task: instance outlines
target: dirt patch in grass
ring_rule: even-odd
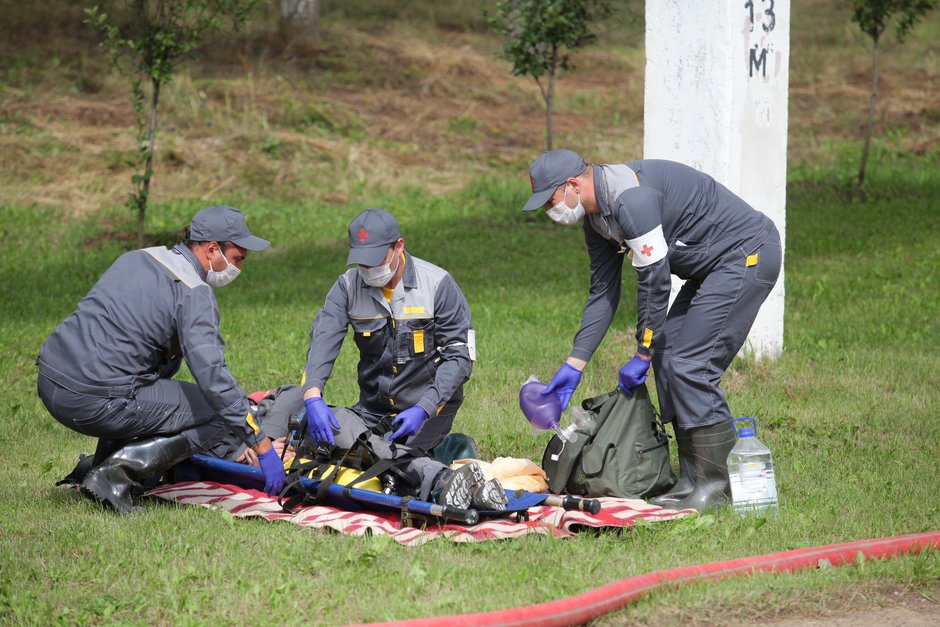
[[[940,582],[921,589],[914,589],[886,583],[873,590],[854,592],[848,591],[831,601],[830,605],[811,614],[797,609],[793,614],[761,622],[778,627],[819,627],[832,625],[848,627],[921,626],[926,627],[940,624]],[[753,624],[752,620],[740,624]]]

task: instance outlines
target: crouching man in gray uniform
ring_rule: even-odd
[[[743,345],[760,307],[777,281],[781,265],[781,240],[773,222],[707,175],[679,163],[661,160],[639,160],[620,165],[589,165],[570,149],[545,152],[529,168],[533,192],[523,210],[543,208],[554,222],[574,226],[585,217],[583,228],[590,258],[590,290],[571,354],[547,386],[545,393],[557,392],[565,406],[580,381],[581,373],[605,335],[619,304],[623,262],[629,255],[638,277],[637,353],[619,370],[619,386],[627,393],[645,381],[652,360],[663,421],[673,422],[679,450],[680,479],[672,491],[650,502],[670,507],[704,509],[724,504],[730,494],[726,458],[735,441],[729,408],[720,384],[724,372]],[[672,306],[668,308],[672,273],[686,280]]]
[[[468,303],[453,277],[445,270],[407,254],[397,220],[383,209],[367,209],[355,217],[348,228],[350,250],[346,264],[355,265],[338,278],[313,322],[305,371],[302,383],[308,431],[319,442],[349,450],[363,434],[379,459],[411,458],[402,467],[417,497],[460,508],[505,509],[506,498],[497,480],[485,482],[478,464],[468,464],[455,473],[426,454],[448,434],[463,399],[463,385],[470,377],[475,348]],[[358,366],[359,403],[349,408],[330,408],[321,396],[350,326],[360,355]]]
[[[218,205],[197,212],[186,232],[186,240],[171,249],[156,247],[128,252],[119,257],[69,316],[43,343],[37,362],[39,368],[38,393],[49,413],[62,424],[80,433],[100,438],[94,457],[85,457],[63,482],[79,484],[83,493],[126,514],[133,510],[133,498],[141,493],[141,482],[157,475],[196,452],[205,451],[231,431],[258,453],[269,494],[279,492],[285,481],[284,469],[266,436],[256,425],[245,397],[225,362],[219,326],[219,313],[213,289],[226,285],[237,277],[249,250],[262,251],[270,242],[251,235],[240,210]],[[197,384],[171,379],[184,358]]]

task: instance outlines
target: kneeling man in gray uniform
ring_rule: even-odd
[[[392,215],[381,209],[367,209],[355,217],[348,228],[350,250],[346,264],[353,266],[337,279],[313,323],[303,385],[308,432],[316,441],[348,450],[364,435],[378,459],[401,459],[411,493],[423,499],[458,508],[505,509],[507,498],[496,480],[484,481],[480,466],[471,463],[454,472],[427,455],[450,431],[457,411],[463,401],[463,384],[469,379],[475,352],[469,305],[453,277],[447,271],[407,253],[398,223]],[[360,355],[358,367],[359,402],[351,408],[331,408],[321,396],[350,326]]]
[[[197,452],[204,452],[229,433],[235,434],[258,454],[269,494],[279,493],[285,481],[285,471],[270,442],[253,419],[246,398],[224,360],[224,342],[219,332],[219,312],[213,290],[228,284],[237,277],[249,251],[263,251],[270,243],[250,234],[241,210],[215,205],[197,212],[186,231],[185,241],[171,248],[156,247],[128,252],[119,257],[75,309],[43,343],[38,359],[38,394],[51,416],[70,429],[99,439],[95,454],[82,460],[63,482],[80,484],[82,493],[125,514],[133,510],[133,498],[142,493],[142,483]],[[171,379],[185,358],[196,384]]]
[[[619,164],[586,164],[579,155],[567,149],[544,152],[530,167],[532,194],[523,210],[543,208],[555,223],[574,226],[582,222],[590,263],[590,289],[571,353],[544,391],[557,393],[566,407],[581,377],[581,373],[604,337],[619,304],[623,264],[629,256],[637,275],[637,350],[619,372],[619,385],[627,394],[644,382],[652,362],[663,421],[674,423],[680,462],[680,479],[671,492],[650,501],[668,507],[705,509],[723,504],[730,494],[726,458],[736,439],[725,394],[719,386],[722,375],[744,343],[761,305],[778,279],[782,254],[781,240],[773,222],[708,175],[675,161],[640,160]],[[672,274],[686,280],[673,304],[669,307]]]

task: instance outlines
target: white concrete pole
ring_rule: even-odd
[[[644,132],[644,157],[669,159],[685,163],[707,173],[774,220],[783,238],[785,234],[785,212],[790,0],[646,0],[646,56]],[[782,273],[753,326],[744,350],[760,356],[777,356],[783,350],[784,278]],[[674,295],[679,287],[674,276]]]

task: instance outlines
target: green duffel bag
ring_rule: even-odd
[[[549,492],[591,497],[651,498],[669,490],[677,482],[670,465],[668,437],[653,408],[645,383],[635,388],[633,397],[628,396],[619,389],[583,401],[582,406],[594,421],[593,427],[586,430],[578,429],[576,442],[564,442],[556,435],[550,441],[543,456],[542,465],[548,476]]]

